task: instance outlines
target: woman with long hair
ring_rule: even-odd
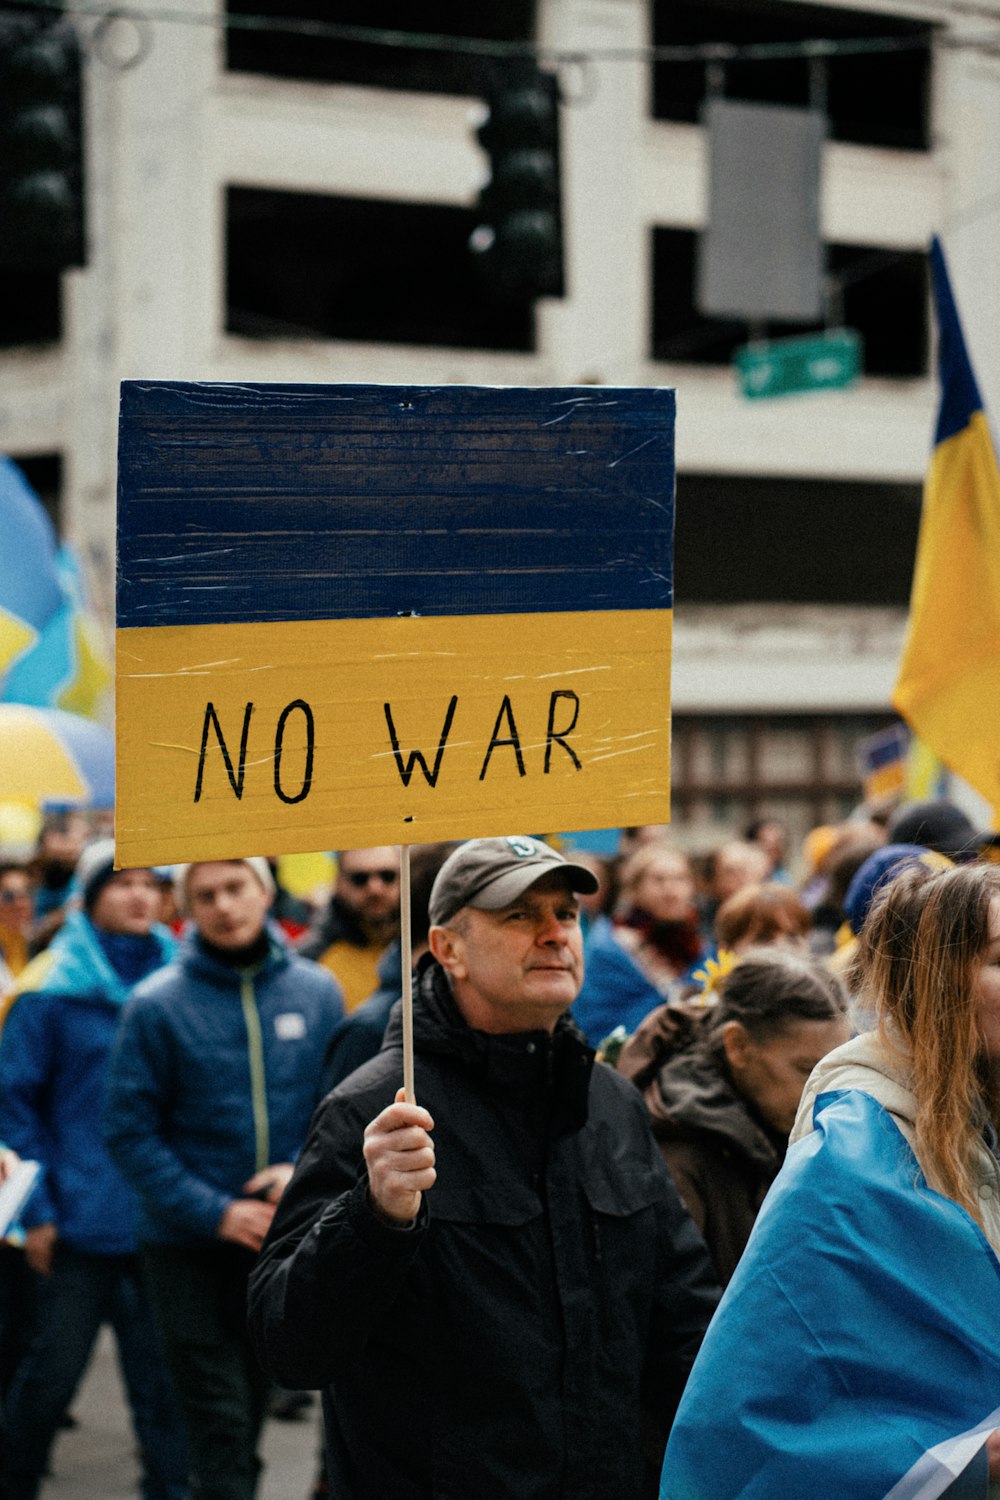
[[[839,982],[817,962],[795,952],[774,948],[749,950],[722,981],[715,1005],[660,1006],[650,1014],[622,1051],[616,1067],[643,1092],[655,1138],[687,1208],[705,1240],[723,1285],[732,1277],[766,1193],[781,1166],[805,1082],[818,1060],[848,1038],[847,997]]]
[[[737,1496],[850,1495],[853,1500],[929,1500],[942,1495],[1000,1495],[1000,871],[986,864],[936,871],[912,864],[889,882],[874,901],[861,933],[852,987],[875,1026],[834,1051],[819,1064],[805,1089],[789,1152],[694,1367],[668,1447],[660,1490],[664,1500],[732,1500]]]
[[[689,859],[682,851],[661,840],[640,846],[621,866],[619,903],[612,918],[597,918],[588,932],[584,985],[573,1007],[573,1017],[592,1045],[596,1046],[619,1025],[630,1034],[651,1009],[668,996],[676,983],[694,968],[704,951],[695,904],[695,881]]]

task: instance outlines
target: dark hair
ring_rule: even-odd
[[[739,1021],[755,1042],[765,1041],[782,1034],[796,1021],[829,1021],[845,1015],[848,1005],[848,996],[841,982],[820,963],[806,955],[782,949],[749,949],[723,981],[717,1004],[705,1013],[703,1036],[706,1044],[715,1052],[722,1049],[722,1030],[729,1021]]]

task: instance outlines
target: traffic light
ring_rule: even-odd
[[[50,271],[84,264],[81,80],[81,52],[74,27],[65,21],[0,13],[0,269],[11,271]]]
[[[478,206],[482,219],[468,242],[489,287],[496,295],[511,301],[529,301],[542,296],[564,296],[564,288],[559,141],[559,86],[556,77],[530,65],[516,65],[505,71],[488,93],[488,114],[476,133],[489,158],[490,176],[480,195]]]

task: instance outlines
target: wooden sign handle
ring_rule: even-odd
[[[413,1032],[411,904],[409,846],[400,846],[400,924],[402,979],[403,1071],[403,1083],[407,1103],[415,1103]]]

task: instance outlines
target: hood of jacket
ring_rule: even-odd
[[[904,1051],[896,1051],[886,1043],[878,1032],[869,1031],[856,1036],[827,1055],[816,1067],[808,1080],[790,1140],[795,1142],[812,1133],[814,1108],[821,1095],[841,1091],[856,1090],[871,1097],[888,1112],[912,1150],[925,1174],[930,1176],[927,1163],[921,1161],[916,1149],[916,1123],[917,1101],[913,1092],[911,1071]],[[975,1168],[978,1202],[982,1226],[995,1252],[1000,1256],[1000,1175],[997,1158],[984,1139],[979,1148]]]
[[[31,961],[19,977],[16,994],[39,993],[62,994],[122,1006],[131,994],[135,981],[125,981],[113,967],[102,947],[92,923],[82,910],[70,914],[50,946]],[[167,964],[175,956],[176,942],[167,928],[156,925],[150,935],[157,961],[150,969]]]
[[[589,1086],[595,1055],[567,1011],[560,1016],[552,1033],[540,1029],[527,1032],[495,1034],[473,1029],[464,1019],[456,1003],[445,971],[429,953],[420,958],[414,987],[413,1024],[415,1050],[452,1058],[486,1087],[502,1090],[522,1090],[532,1099],[546,1099],[551,1133],[580,1129],[586,1120]],[[402,1047],[402,1006],[400,1002],[392,1009],[383,1042],[383,1050]]]
[[[790,1139],[793,1143],[812,1131],[814,1107],[819,1096],[829,1092],[856,1089],[871,1096],[890,1113],[911,1145],[915,1136],[916,1100],[912,1091],[912,1078],[905,1052],[893,1053],[876,1032],[865,1032],[834,1049],[817,1064],[807,1081]]]
[[[702,1043],[701,1032],[704,1009],[665,1005],[650,1014],[622,1051],[617,1068],[640,1089],[649,1111],[653,1134],[659,1139],[702,1139],[708,1134],[764,1172],[775,1172],[784,1154],[784,1142],[755,1117],[746,1101],[737,1091],[719,1059]]]

